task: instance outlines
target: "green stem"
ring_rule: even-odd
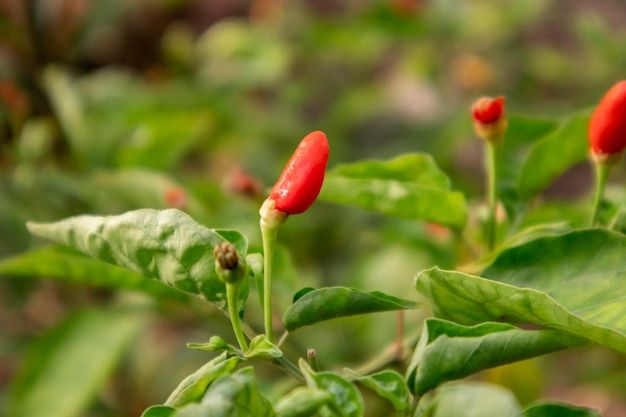
[[[389,345],[386,349],[370,360],[357,368],[356,371],[358,374],[365,375],[373,373],[393,363],[401,363],[408,359],[418,340],[422,332],[421,329],[407,336],[402,343],[403,349],[402,348],[403,356],[399,359],[397,355],[398,351],[396,342]]]
[[[242,328],[241,321],[239,315],[239,306],[238,297],[241,284],[241,281],[234,283],[226,283],[227,298],[229,314],[234,333],[241,349],[244,352],[248,351],[248,347]]]
[[[292,362],[283,356],[279,358],[274,359],[273,361],[281,366],[286,373],[293,377],[300,382],[304,382],[304,378],[299,368]]]
[[[278,231],[278,227],[272,225],[268,225],[261,221],[261,230],[263,243],[264,259],[264,268],[263,273],[264,277],[263,290],[263,309],[264,315],[265,333],[268,340],[273,344],[273,338],[271,292],[271,285],[272,269],[275,246]]]
[[[592,213],[589,226],[592,227],[598,223],[599,210],[608,178],[614,164],[600,161],[594,161],[595,171],[595,194],[594,196]]]
[[[498,143],[495,141],[488,141],[486,147],[485,163],[486,163],[487,188],[488,212],[488,216],[486,226],[486,237],[488,250],[491,251],[495,248],[496,234],[496,227],[498,194],[497,173]]]
[[[303,383],[304,379],[298,367],[292,362],[284,356],[272,360],[281,367],[282,367],[285,372],[290,375],[297,379],[299,381]],[[254,339],[257,335],[252,328],[251,328],[245,322],[241,325],[243,326],[243,332],[247,335],[250,340]]]

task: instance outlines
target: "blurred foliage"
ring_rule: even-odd
[[[478,199],[483,185],[479,143],[473,136],[467,108],[477,95],[504,94],[509,111],[542,118],[527,135],[544,137],[558,118],[591,106],[626,71],[626,10],[619,1],[476,0],[461,2],[452,0],[288,1],[284,0],[216,1],[188,0],[0,0],[0,256],[7,257],[41,245],[26,232],[26,220],[47,221],[81,213],[116,214],[139,208],[180,208],[206,227],[236,228],[249,238],[251,247],[260,247],[257,207],[299,139],[312,130],[323,129],[331,141],[330,167],[365,159],[388,159],[401,153],[428,152],[451,177],[453,188],[464,192],[469,199]],[[281,233],[280,243],[288,248],[277,257],[277,298],[287,300],[301,287],[340,284],[401,295],[412,290],[414,272],[435,265],[451,268],[463,259],[463,254],[450,255],[451,240],[448,230],[319,201],[304,218],[293,218]],[[197,367],[203,357],[183,349],[185,341],[229,327],[213,310],[194,304],[190,308],[172,301],[144,300],[155,320],[141,336],[107,391],[93,402],[89,416],[138,415],[147,405],[162,401],[178,379]],[[90,320],[100,320],[100,312],[79,313],[86,306],[124,304],[127,292],[81,287],[68,282],[20,279],[8,274],[0,283],[0,405],[18,369],[23,349],[45,332],[49,338]],[[325,366],[357,362],[393,337],[393,326],[370,325],[375,321],[393,322],[394,316],[385,314],[357,322],[350,319],[326,323],[294,339],[303,349],[313,340]],[[559,178],[541,197],[556,199],[567,210],[585,203],[591,176],[583,163]],[[597,365],[607,372],[581,370],[610,391],[626,381],[611,371],[615,365],[608,360]],[[556,220],[555,205],[528,213],[527,219]],[[621,190],[608,190],[623,200]],[[566,218],[579,221],[575,212]],[[521,208],[507,207],[510,214]]]

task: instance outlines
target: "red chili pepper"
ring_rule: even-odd
[[[479,98],[472,106],[472,115],[475,121],[485,124],[495,123],[504,113],[504,105],[505,99],[502,95],[496,98],[486,97]]]
[[[474,122],[474,127],[477,134],[482,138],[493,143],[498,143],[502,140],[507,128],[508,124],[505,114],[504,104],[505,98],[502,96],[494,98],[488,97],[482,97],[475,101],[471,109]]]
[[[173,208],[181,210],[185,210],[188,205],[188,198],[187,194],[184,189],[176,187],[172,187],[165,191],[164,197],[167,207]]]
[[[620,153],[626,146],[626,79],[615,84],[603,97],[592,115],[589,127],[589,141],[592,152],[597,155],[611,155]]]
[[[306,136],[300,143],[290,159],[268,197],[276,202],[275,209],[288,214],[298,214],[307,210],[318,196],[323,183],[326,165],[329,154],[329,147],[326,135],[320,131],[314,131]]]

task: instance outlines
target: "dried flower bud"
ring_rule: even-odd
[[[270,194],[269,199],[275,201],[275,208],[288,215],[302,213],[310,207],[319,194],[323,183],[326,165],[329,154],[329,147],[326,135],[320,131],[314,131],[306,136],[301,142],[288,162]]]
[[[603,97],[593,113],[589,126],[589,140],[592,157],[600,160],[609,159],[615,159],[619,157],[626,146],[626,79],[615,84]]]
[[[490,142],[497,142],[501,140],[507,128],[508,123],[506,118],[504,105],[505,99],[502,95],[496,98],[486,97],[482,97],[475,101],[471,109],[476,133],[484,139]]]
[[[216,270],[220,278],[227,283],[235,283],[240,281],[245,277],[246,271],[245,262],[242,262],[235,246],[228,242],[224,242],[215,246],[213,252],[216,262]]]

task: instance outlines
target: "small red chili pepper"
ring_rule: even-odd
[[[485,124],[495,123],[504,113],[504,106],[505,98],[501,96],[494,98],[486,97],[479,98],[472,106],[472,115],[475,121]]]
[[[488,97],[482,97],[475,101],[471,108],[475,131],[482,138],[490,142],[497,143],[501,141],[507,128],[508,124],[505,114],[504,102],[505,98],[502,96],[494,98]]]
[[[164,194],[164,197],[167,207],[181,210],[185,210],[188,206],[188,198],[187,194],[184,189],[177,187],[173,187],[166,190]]]
[[[314,131],[306,136],[300,143],[279,177],[270,194],[269,199],[275,201],[275,209],[290,215],[304,212],[311,206],[319,194],[323,183],[326,165],[329,154],[329,147],[326,135],[320,131]]]
[[[626,146],[626,79],[615,84],[603,97],[596,108],[591,118],[589,126],[589,139],[591,150],[595,155],[612,155],[620,153]]]

